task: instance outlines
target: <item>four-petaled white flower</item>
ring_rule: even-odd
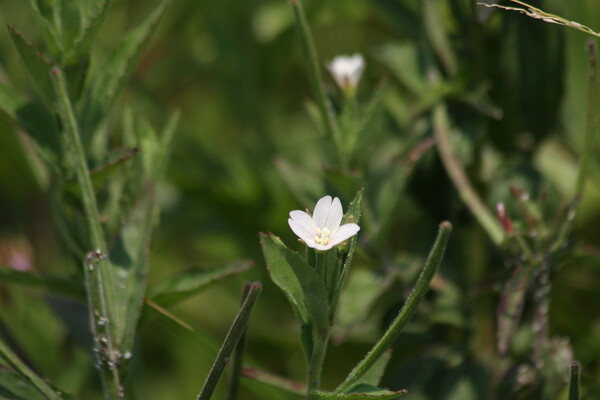
[[[357,53],[352,56],[337,56],[327,65],[328,69],[338,85],[345,93],[354,93],[365,67],[364,59],[362,55]]]
[[[325,196],[318,201],[316,205],[312,216],[303,211],[295,210],[290,212],[288,222],[292,231],[304,241],[306,245],[317,250],[328,250],[355,235],[361,229],[356,223],[348,223],[340,226],[343,215],[343,211],[341,203],[337,197],[333,199],[331,196]]]

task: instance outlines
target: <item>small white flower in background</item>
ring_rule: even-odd
[[[355,235],[361,229],[356,223],[348,223],[340,226],[343,215],[343,211],[341,203],[337,197],[325,196],[318,201],[316,205],[312,216],[303,211],[297,210],[291,211],[288,221],[290,227],[294,233],[302,239],[307,246],[319,250],[328,250]]]
[[[358,84],[365,67],[364,57],[358,53],[351,56],[337,56],[327,66],[331,74],[342,91],[347,94],[353,94]]]

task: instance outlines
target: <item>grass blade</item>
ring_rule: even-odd
[[[568,400],[579,400],[580,398],[579,392],[580,380],[580,366],[579,362],[575,361],[570,364],[570,376],[569,389]]]
[[[47,384],[44,380],[37,375],[14,354],[6,344],[0,338],[0,355],[7,363],[13,369],[29,382],[42,394],[49,400],[61,400],[61,398],[52,387]]]
[[[225,367],[233,350],[239,341],[246,329],[251,312],[262,289],[262,285],[258,282],[254,282],[247,285],[244,291],[245,296],[241,306],[226,336],[222,346],[199,394],[196,400],[209,400],[213,393]]]

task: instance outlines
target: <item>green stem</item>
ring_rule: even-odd
[[[315,392],[319,390],[324,362],[330,334],[330,329],[326,332],[316,334],[314,347],[310,363],[308,367],[307,376],[307,383],[306,400],[315,400]]]
[[[446,221],[440,224],[438,234],[427,260],[412,291],[397,316],[384,334],[367,354],[363,360],[358,363],[350,373],[342,384],[338,386],[335,392],[340,393],[346,391],[361,378],[394,343],[415,312],[417,307],[427,292],[430,283],[438,267],[441,262],[452,230],[452,225]]]
[[[69,96],[65,79],[62,72],[59,68],[54,68],[51,72],[63,127],[64,142],[68,144],[71,153],[78,182],[82,195],[82,199],[90,241],[95,250],[87,254],[84,264],[85,278],[88,298],[91,326],[94,337],[103,383],[105,398],[110,399],[123,398],[124,395],[119,376],[119,362],[117,348],[117,325],[120,320],[112,303],[114,297],[114,281],[110,264],[107,259],[107,248],[101,224],[95,195],[84,151],[81,144],[79,130]]]
[[[501,245],[505,237],[503,229],[501,225],[496,219],[483,202],[472,186],[464,170],[460,164],[453,151],[450,143],[449,132],[449,124],[445,106],[441,104],[434,108],[434,133],[436,140],[439,153],[445,168],[449,176],[463,201],[496,245]]]
[[[61,397],[41,378],[37,375],[18,358],[2,340],[0,340],[0,356],[8,363],[10,367],[30,382],[42,394],[49,400],[61,400]]]
[[[251,312],[263,286],[258,282],[247,284],[247,286],[244,290],[245,297],[239,310],[229,330],[200,392],[196,400],[210,400],[214,391],[232,352],[236,346],[246,329]]]
[[[308,64],[308,75],[315,94],[320,114],[327,134],[332,142],[340,168],[347,169],[347,159],[338,125],[337,124],[335,114],[323,88],[321,69],[311,32],[300,0],[290,0],[304,55]]]
[[[580,366],[579,362],[575,361],[570,364],[570,376],[569,389],[568,400],[579,400],[580,398],[579,392],[580,380]]]

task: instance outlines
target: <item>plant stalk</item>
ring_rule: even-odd
[[[314,347],[310,363],[308,367],[307,376],[307,383],[306,400],[314,400],[318,397],[314,393],[320,389],[320,385],[325,357],[330,335],[330,328],[325,332],[320,332],[316,334],[315,347]]]
[[[434,108],[434,133],[436,140],[439,153],[445,168],[449,176],[463,201],[496,245],[501,245],[505,236],[502,226],[496,219],[483,202],[472,186],[464,170],[460,164],[453,151],[451,146],[449,134],[449,124],[445,106],[441,104]]]
[[[119,376],[119,360],[117,348],[116,325],[119,320],[113,301],[115,297],[111,266],[107,259],[107,248],[101,224],[95,195],[73,108],[68,94],[67,85],[62,72],[59,68],[54,68],[51,73],[63,125],[62,130],[65,141],[71,151],[77,178],[82,195],[82,199],[91,245],[96,249],[88,253],[84,261],[84,269],[91,325],[92,331],[94,335],[95,349],[101,373],[105,398],[111,400],[125,397]]]
[[[335,114],[323,88],[321,68],[312,36],[304,11],[301,0],[290,0],[298,33],[299,33],[302,49],[308,65],[308,71],[309,79],[313,88],[321,118],[323,122],[326,133],[333,144],[334,149],[339,166],[344,171],[347,167],[347,159],[338,125],[336,119]]]

